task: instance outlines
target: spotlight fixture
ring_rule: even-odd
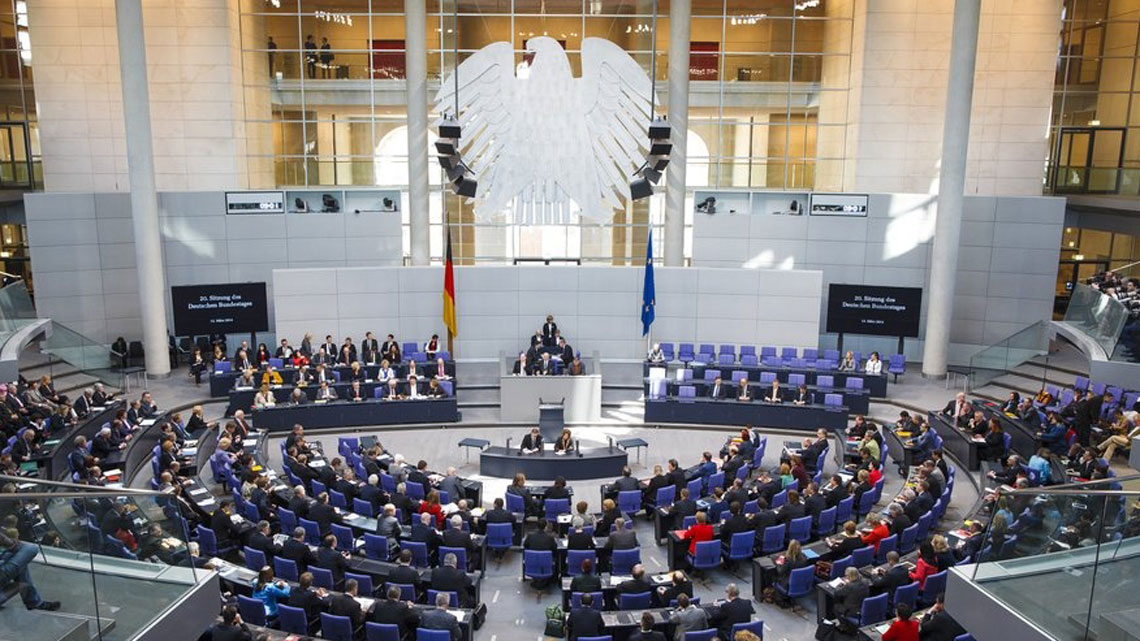
[[[635,173],[637,177],[630,184],[630,193],[631,199],[636,200],[648,197],[653,194],[653,186],[659,183],[663,172],[670,162],[669,156],[673,147],[670,141],[671,127],[664,117],[657,117],[648,126],[648,136],[650,140],[649,151],[645,156],[645,160]]]
[[[461,127],[457,120],[446,113],[436,126],[440,137],[435,144],[438,162],[452,184],[452,189],[455,194],[469,198],[475,197],[477,190],[477,184],[472,171],[463,161],[460,150]]]

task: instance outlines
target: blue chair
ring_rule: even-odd
[[[104,554],[120,558],[131,560],[138,560],[138,556],[127,549],[124,543],[115,537],[110,535],[106,535],[104,540],[103,549]]]
[[[830,575],[829,576],[829,580],[833,580],[842,577],[848,567],[852,567],[852,558],[850,554],[833,562]]]
[[[676,485],[668,485],[658,489],[652,505],[654,508],[669,507],[673,505],[676,497]],[[695,482],[700,483],[700,479],[694,479]],[[689,494],[693,497],[691,489]]]
[[[685,633],[683,641],[712,641],[716,639],[717,629],[716,628],[699,631],[689,631]]]
[[[705,491],[705,495],[712,494],[712,491],[717,487],[723,488],[725,484],[725,472],[716,472],[708,477],[708,483]]]
[[[622,593],[618,595],[618,609],[623,610],[637,610],[650,608],[652,605],[652,592],[642,592],[640,593]]]
[[[898,550],[900,555],[907,554],[915,549],[917,540],[917,535],[919,528],[919,524],[917,523],[904,529],[899,540]]]
[[[365,641],[400,641],[399,626],[395,624],[381,624],[368,621],[365,624]]]
[[[807,595],[811,593],[814,585],[814,574],[815,570],[814,565],[809,565],[804,567],[793,569],[790,573],[787,587],[778,582],[775,586],[776,590],[789,599],[796,599]]]
[[[853,376],[848,376],[845,385],[846,389],[851,390],[862,390],[864,387],[864,382],[862,378]]]
[[[762,540],[761,553],[765,555],[772,554],[785,548],[785,541],[786,527],[783,523],[778,525],[768,526],[764,531]]]
[[[824,395],[824,406],[836,408],[842,407],[843,398],[841,394],[829,393]]]
[[[379,535],[364,533],[364,549],[365,555],[369,558],[383,561],[387,561],[390,557],[387,537]]]
[[[910,606],[912,611],[915,609],[919,592],[919,585],[916,580],[908,585],[898,587],[895,591],[892,603],[896,606],[901,603],[905,603]]]
[[[278,619],[280,630],[284,632],[305,636],[309,635],[309,624],[306,612],[303,608],[292,607],[282,604],[278,604]]]
[[[933,513],[930,511],[926,511],[919,519],[917,524],[918,528],[916,534],[916,541],[924,541],[926,540],[933,517]]]
[[[406,481],[405,483],[407,496],[410,498],[421,501],[425,499],[425,492],[423,484],[411,481]]]
[[[281,557],[275,557],[273,560],[274,573],[279,578],[291,581],[295,581],[299,580],[299,573],[297,565],[295,561]]]
[[[346,572],[345,571],[344,576],[346,580],[350,579],[357,580],[359,591],[360,596],[372,597],[375,593],[375,587],[371,575]]]
[[[691,362],[695,357],[694,348],[692,343],[679,343],[677,357],[681,362],[686,363]]]
[[[363,516],[372,517],[376,515],[370,502],[359,498],[354,498],[353,501],[352,511]]]
[[[559,515],[570,513],[570,499],[546,499],[544,503],[545,518],[550,521],[555,521]]]
[[[537,579],[548,579],[554,577],[554,565],[553,552],[549,551],[529,550],[524,550],[523,567],[522,572],[524,578]]]
[[[728,543],[724,545],[723,552],[726,561],[737,561],[752,558],[755,538],[754,531],[735,532]]]
[[[764,623],[761,619],[760,621],[753,621],[745,623],[737,623],[732,626],[730,638],[735,639],[738,632],[742,630],[746,630],[751,632],[756,635],[758,639],[763,639],[763,631]]]
[[[392,587],[396,587],[400,589],[401,595],[399,599],[410,602],[415,602],[416,598],[416,592],[415,585],[411,584],[403,584],[385,583],[385,591]]]
[[[353,623],[349,617],[334,615],[322,612],[320,615],[321,625],[321,637],[329,641],[354,641]]]
[[[458,592],[454,591],[440,591],[429,589],[427,591],[426,599],[429,604],[435,604],[438,594],[443,593],[448,595],[449,599],[449,607],[455,608],[459,607],[459,599]]]
[[[430,563],[429,554],[429,550],[426,543],[422,542],[408,541],[401,541],[400,544],[401,549],[407,549],[411,551],[413,558],[412,562],[414,567],[421,568],[429,567]]]
[[[332,570],[311,565],[307,569],[313,576],[313,585],[317,587],[322,587],[331,590],[336,589],[334,578]]]
[[[892,354],[889,358],[887,373],[892,374],[896,383],[899,375],[905,373],[905,369],[906,359],[905,354]]]
[[[852,617],[846,617],[851,624],[857,627],[861,627],[878,623],[888,618],[888,601],[889,595],[884,593],[873,597],[869,597],[863,600],[860,610],[860,614],[858,618]]]
[[[576,576],[580,574],[582,562],[587,559],[593,561],[595,568],[597,564],[596,554],[595,550],[567,550],[566,573],[569,576]]]
[[[758,499],[756,500],[747,501],[742,508],[742,512],[745,516],[759,514],[759,503]]]
[[[207,557],[223,556],[231,552],[235,549],[233,546],[218,547],[216,536],[213,530],[201,524],[197,526],[198,539],[201,549],[202,554]]]
[[[440,546],[437,552],[437,557],[441,563],[447,554],[455,554],[457,561],[457,567],[466,571],[468,564],[467,550],[464,548]]]
[[[851,553],[853,567],[862,568],[874,564],[874,547],[869,545],[855,550]]]
[[[807,542],[811,539],[812,519],[810,515],[804,517],[793,519],[788,523],[788,540],[798,540],[802,544]]]
[[[742,366],[747,367],[757,367],[759,363],[757,356],[754,354],[742,354],[740,358],[740,362]]]
[[[336,540],[338,550],[342,551],[346,551],[350,553],[354,552],[356,547],[355,542],[355,537],[351,528],[346,526],[340,525],[335,523],[331,525],[331,532],[334,536]]]
[[[703,377],[703,381],[712,381],[717,378],[722,376],[721,370],[717,369],[713,369],[709,368],[704,370]]]
[[[245,565],[247,568],[256,572],[261,570],[261,568],[268,565],[264,552],[245,546],[243,550]]]
[[[695,402],[696,394],[695,386],[689,385],[682,385],[678,387],[677,398],[682,402]]]
[[[675,358],[675,352],[673,343],[661,343],[661,347],[663,354],[665,358],[665,362],[672,362]]]
[[[772,372],[762,372],[760,375],[760,381],[761,386],[766,386],[771,385],[772,382],[776,380],[776,373]]]
[[[841,501],[836,505],[837,510],[836,515],[836,521],[837,527],[852,519],[854,501],[854,497],[849,496]]]
[[[510,523],[487,523],[485,543],[488,549],[500,552],[510,549],[513,544],[513,525]]]
[[[417,628],[416,635],[416,641],[450,641],[450,631],[446,630],[427,629],[423,628]]]
[[[591,608],[600,611],[604,609],[604,592],[591,592],[593,599]],[[579,592],[572,592],[570,600],[571,608],[577,608],[581,607],[581,597],[583,593]]]
[[[954,637],[954,641],[976,641],[974,637],[968,633],[967,633]]]
[[[632,515],[640,511],[642,507],[641,494],[640,490],[630,490],[628,491],[622,491],[618,493],[618,508],[623,514]]]
[[[334,507],[344,510],[348,509],[347,497],[341,492],[334,490],[329,491],[330,504]]]
[[[735,356],[732,354],[719,354],[716,361],[718,365],[724,365],[729,366],[735,364]]]
[[[921,592],[920,602],[924,608],[931,605],[936,601],[937,596],[945,592],[947,583],[947,569],[927,577]]]
[[[267,617],[264,603],[260,600],[242,595],[238,595],[238,604],[239,612],[243,620],[249,624],[267,627]]]
[[[686,530],[693,526],[696,522],[696,516],[687,516],[683,518],[682,524],[682,528]]]
[[[814,533],[816,537],[820,537],[832,534],[835,530],[836,526],[836,517],[838,509],[835,505],[820,512],[818,522],[814,529]]]
[[[686,557],[693,569],[703,570],[716,568],[721,565],[721,547],[720,540],[715,540],[697,542],[695,550],[696,555],[686,553]]]
[[[328,492],[327,486],[323,483],[316,480],[312,480],[310,484],[312,491],[314,497],[324,492]]]
[[[508,492],[505,495],[506,509],[513,513],[526,513],[525,501],[521,495]]]
[[[878,548],[876,554],[876,563],[881,564],[886,563],[886,557],[889,552],[896,551],[898,546],[899,538],[897,534],[893,534],[879,541]]]
[[[622,550],[613,550],[612,555],[612,573],[622,575],[631,573],[633,567],[641,562],[640,547]]]
[[[819,375],[816,379],[816,387],[823,389],[829,389],[834,388],[834,377],[831,375]]]
[[[583,637],[578,637],[578,641],[613,641],[612,635],[602,635],[600,636],[592,636],[588,637],[582,636]]]
[[[316,546],[321,544],[321,534],[319,524],[314,521],[302,518],[298,519],[299,524],[305,531],[305,541],[307,544]]]

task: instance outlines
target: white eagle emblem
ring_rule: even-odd
[[[644,150],[648,145],[647,126],[650,120],[652,84],[644,70],[620,47],[603,38],[587,37],[581,42],[581,78],[574,77],[565,51],[556,39],[542,36],[527,40],[528,73],[516,77],[514,53],[510,42],[491,43],[462,62],[458,69],[458,118],[463,131],[459,146],[464,161],[473,171],[478,182],[474,212],[483,221],[510,209],[517,224],[547,224],[568,222],[573,201],[582,216],[601,222],[612,220],[613,210],[622,208],[633,173],[644,161]],[[434,100],[437,112],[455,114],[455,75],[446,78]]]

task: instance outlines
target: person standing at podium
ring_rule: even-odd
[[[524,437],[520,446],[520,453],[525,454],[532,454],[541,452],[543,448],[543,440],[539,429],[536,427],[531,430],[529,434]]]
[[[571,453],[574,449],[574,445],[570,429],[564,428],[553,446],[556,453],[562,453],[560,452]]]
[[[556,344],[556,337],[558,328],[552,315],[548,315],[544,324],[541,329],[542,333],[542,345],[545,347],[554,347]]]

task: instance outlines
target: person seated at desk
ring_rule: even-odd
[[[423,611],[419,627],[431,630],[448,630],[450,637],[450,641],[459,641],[462,636],[462,632],[456,617],[448,611],[450,598],[448,594],[441,592],[436,595],[435,604],[436,608]]]
[[[398,380],[395,378],[389,378],[387,381],[387,386],[382,398],[384,400],[399,400],[404,398],[404,396],[398,392]]]
[[[259,571],[258,575],[252,582],[252,597],[261,601],[264,605],[266,618],[275,619],[278,615],[278,602],[289,598],[291,591],[289,584],[283,580],[275,579],[273,568],[266,566]]]
[[[835,614],[839,620],[841,629],[850,631],[851,627],[846,618],[851,617],[858,619],[863,601],[869,596],[870,588],[867,582],[863,578],[858,568],[848,567],[845,571],[840,587],[834,592]]]
[[[952,641],[966,632],[945,610],[943,594],[939,594],[936,598],[935,604],[923,615],[919,627],[919,638],[923,641]]]
[[[244,369],[239,377],[234,381],[234,389],[252,389],[257,385],[254,377],[254,373],[252,369]]]
[[[538,428],[534,427],[523,439],[518,450],[520,454],[534,454],[543,451],[543,440],[540,432]]]
[[[681,534],[681,540],[689,542],[688,550],[690,554],[695,556],[696,552],[697,543],[714,539],[714,531],[713,526],[707,523],[707,513],[702,511],[695,514],[696,522]]]
[[[854,359],[854,355],[852,351],[847,351],[837,368],[841,372],[854,372],[858,369],[858,365]]]
[[[239,370],[251,370],[255,367],[252,361],[251,361],[247,352],[243,349],[238,351],[233,360],[233,368]]]
[[[302,389],[296,388],[291,393],[288,402],[294,405],[303,405],[309,403],[309,399]]]
[[[867,375],[881,375],[882,371],[882,362],[878,353],[879,352],[872,352],[865,364],[864,371]]]
[[[597,638],[602,632],[605,626],[600,612],[593,607],[593,594],[588,592],[581,594],[579,607],[573,608],[568,615],[567,623],[568,641],[576,641],[583,638]]]
[[[446,390],[439,384],[439,379],[434,378],[429,380],[427,389],[424,394],[427,398],[445,398],[448,396]]]
[[[643,564],[637,563],[631,569],[631,578],[625,580],[618,584],[616,588],[617,594],[638,594],[648,592],[652,594],[654,590],[652,582],[646,576],[645,570]]]
[[[389,361],[387,359],[383,359],[380,364],[377,377],[377,381],[381,383],[386,383],[389,381],[397,378],[397,373],[390,365]]]
[[[542,352],[541,359],[535,366],[535,374],[547,376],[555,374],[555,364],[551,357],[549,352]]]
[[[589,507],[586,501],[581,500],[576,503],[574,517],[582,519],[584,526],[594,527],[598,519],[594,514],[589,512]]]
[[[939,571],[935,552],[932,543],[928,541],[920,543],[919,550],[919,557],[915,565],[914,569],[910,572],[909,577],[912,581],[918,581],[920,590],[924,587],[926,579]]]
[[[307,363],[303,363],[294,366],[297,368],[293,380],[293,385],[299,388],[304,388],[311,384],[314,380],[314,376]]]
[[[601,516],[595,521],[595,535],[601,537],[608,536],[614,523],[621,515],[614,500],[606,497],[602,502],[602,509]]]
[[[563,453],[568,454],[574,451],[574,442],[572,436],[571,430],[567,428],[563,428],[562,432],[554,444],[554,449],[555,453]]]
[[[595,549],[593,538],[591,534],[585,531],[585,521],[579,516],[574,516],[571,522],[572,529],[567,536],[567,548],[574,550],[591,550]]]
[[[1129,452],[1131,445],[1132,439],[1140,435],[1140,427],[1134,425],[1132,420],[1126,417],[1121,408],[1114,409],[1114,418],[1107,437],[1096,445],[1096,449],[1100,452],[1105,459],[1111,461],[1118,448]]]
[[[268,384],[263,384],[258,392],[255,396],[253,405],[255,409],[264,409],[274,407],[276,403],[275,397]]]
[[[842,526],[842,531],[835,537],[827,541],[828,545],[834,553],[834,558],[839,559],[845,557],[855,550],[865,546],[857,530],[857,526],[854,521],[848,520]]]
[[[882,635],[882,641],[919,641],[919,621],[911,617],[912,611],[911,606],[905,603],[898,603],[895,607],[896,618]]]
[[[351,338],[346,338],[345,342],[338,352],[337,364],[345,365],[349,365],[357,360],[357,352],[355,347],[351,342]]]
[[[261,377],[261,385],[281,385],[285,383],[281,375],[274,366],[268,366],[266,370]]]
[[[430,489],[424,498],[417,507],[417,511],[422,514],[429,514],[433,516],[437,528],[442,528],[444,524],[444,516],[440,502],[438,490]]]
[[[271,355],[266,344],[264,343],[259,343],[255,356],[255,362],[258,367],[264,366],[268,361]]]
[[[639,628],[631,634],[628,641],[667,641],[664,633],[653,629],[656,624],[653,614],[649,611],[643,611],[641,618]]]
[[[737,400],[741,402],[749,402],[753,400],[753,394],[747,378],[745,377],[741,377],[738,383],[736,395]]]
[[[393,334],[388,334],[385,341],[381,346],[380,351],[380,356],[385,359],[393,363],[398,363],[402,361],[400,347]]]
[[[647,355],[646,361],[655,364],[661,364],[665,362],[665,354],[661,347],[660,343],[654,343]]]
[[[581,360],[580,353],[575,353],[573,359],[566,367],[566,374],[572,376],[581,376],[586,374],[584,363]]]
[[[870,530],[860,538],[865,545],[874,546],[875,552],[878,553],[879,542],[891,535],[890,531],[882,519],[880,514],[872,511],[866,515],[866,523]]]
[[[458,559],[455,554],[450,552],[444,555],[441,566],[434,569],[431,578],[431,589],[439,591],[458,592],[459,606],[465,608],[473,606],[471,591],[472,582],[466,571],[457,567]]]
[[[594,572],[594,561],[590,558],[583,558],[580,568],[581,572],[571,580],[570,591],[583,593],[602,592],[602,585],[601,580]],[[583,549],[571,547],[570,549]]]
[[[310,359],[310,364],[319,368],[323,366],[330,365],[334,362],[327,350],[325,346],[320,346],[317,351]]]
[[[813,402],[812,396],[806,385],[801,383],[797,387],[796,391],[792,399],[793,404],[798,405],[805,405]]]
[[[967,399],[965,392],[958,392],[953,400],[947,403],[940,413],[949,419],[951,423],[960,428],[965,428],[969,422],[974,413],[974,409]]]
[[[564,338],[559,337],[557,343],[557,353],[561,360],[564,366],[568,365],[574,358],[575,353],[572,347],[568,344]]]
[[[319,385],[324,384],[335,384],[337,381],[336,377],[333,372],[327,368],[323,363],[316,366],[316,371],[314,375],[314,382]]]
[[[713,379],[712,385],[709,388],[708,396],[710,399],[719,400],[727,397],[726,390],[722,383],[722,378],[718,376]]]
[[[1021,400],[1013,412],[1028,428],[1036,430],[1041,426],[1041,415],[1029,397],[1021,398]]]
[[[359,361],[353,361],[350,366],[350,370],[348,374],[348,378],[350,382],[364,382],[367,378],[367,373]]]
[[[357,402],[364,401],[366,397],[363,391],[359,380],[354,380],[351,384],[346,397],[346,400]]]
[[[929,454],[934,444],[934,439],[928,423],[924,422],[920,426],[918,435],[913,438],[906,441],[906,445],[915,449],[915,458],[923,460],[929,457]]]
[[[615,480],[610,489],[610,495],[616,497],[619,492],[626,491],[640,490],[638,481],[632,477],[632,469],[627,465],[622,468],[622,476]]]
[[[322,382],[317,392],[316,401],[335,401],[338,397],[336,390],[326,382]]]
[[[784,401],[784,391],[781,387],[778,379],[774,379],[771,384],[768,393],[764,396],[763,400],[772,403],[779,403]]]
[[[627,550],[639,547],[637,536],[634,530],[626,528],[626,522],[624,517],[619,517],[614,520],[614,530],[609,533],[604,549],[608,552],[615,550]]]
[[[519,496],[523,499],[525,514],[528,516],[541,514],[542,511],[541,506],[534,498],[526,486],[526,478],[524,474],[520,472],[515,475],[512,482],[505,491],[509,494],[513,494]]]
[[[361,345],[361,357],[364,362],[370,364],[374,364],[379,360],[380,354],[380,349],[378,341],[376,340],[371,331],[367,331]]]
[[[988,423],[988,430],[985,434],[984,439],[984,445],[979,453],[979,457],[983,460],[999,462],[1005,454],[1005,445],[1003,429],[1000,422],[996,418],[992,418]]]
[[[520,354],[517,360],[514,364],[512,373],[516,376],[529,376],[533,374],[532,367],[526,353],[520,353]]]
[[[222,621],[213,624],[203,636],[211,641],[252,641],[253,637],[250,628],[242,621],[237,605],[226,605],[222,610]]]
[[[550,523],[545,518],[539,518],[537,525],[537,529],[529,534],[524,541],[523,546],[524,550],[546,551],[557,552],[557,542],[551,531]],[[554,575],[548,579],[540,580],[532,580],[532,584],[537,588],[543,588],[550,583],[558,579],[558,566],[555,564]]]
[[[702,609],[691,604],[689,596],[685,594],[680,594],[677,599],[677,606],[670,615],[668,620],[671,625],[675,626],[674,633],[674,641],[684,641],[687,633],[708,629],[708,620],[706,612]]]
[[[368,621],[382,624],[397,625],[399,639],[410,639],[419,625],[419,616],[412,604],[401,600],[402,590],[396,585],[391,585],[396,582],[391,580],[384,599],[378,599],[367,614]]]
[[[440,357],[435,360],[435,367],[431,378],[439,380],[448,380],[452,377],[448,374],[446,364],[443,358]]]

